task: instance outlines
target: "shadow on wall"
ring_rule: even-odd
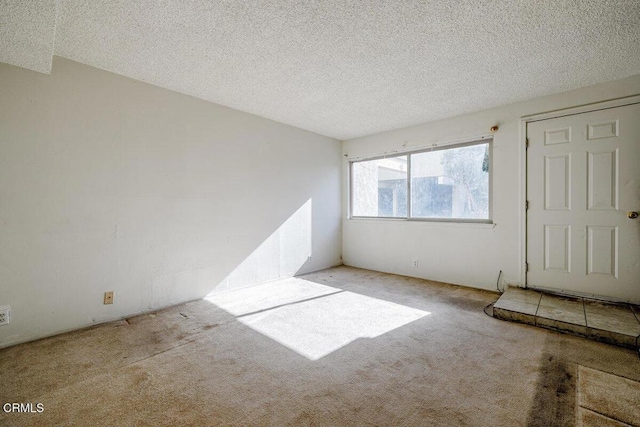
[[[298,209],[268,237],[227,276],[211,292],[217,293],[240,288],[285,277],[291,277],[298,273],[305,264],[311,261],[312,253],[312,199],[309,199]]]
[[[229,223],[225,231],[216,231],[215,236],[202,236],[203,247],[198,248],[194,257],[206,261],[206,265],[183,269],[166,273],[153,279],[154,306],[165,306],[178,299],[193,299],[188,297],[180,298],[175,295],[183,290],[193,292],[194,285],[198,287],[196,291],[200,296],[224,292],[292,276],[312,270],[308,266],[311,262],[313,242],[312,199],[309,198],[301,205],[274,230],[267,225],[274,222],[274,218],[266,218],[267,214],[252,221],[248,215],[238,215],[222,222]],[[175,249],[180,255],[194,248],[181,248],[177,244]],[[212,253],[205,248],[213,248],[217,253]],[[272,230],[271,234],[265,235],[265,230]],[[273,215],[272,209],[267,215]]]

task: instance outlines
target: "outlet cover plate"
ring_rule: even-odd
[[[113,304],[114,300],[114,291],[106,291],[104,295],[104,304]]]
[[[0,325],[5,325],[10,323],[11,317],[11,311],[10,306],[0,306]]]

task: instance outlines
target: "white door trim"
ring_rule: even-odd
[[[633,104],[640,103],[640,94],[631,96],[609,100],[601,101],[584,105],[546,112],[533,114],[534,115],[523,116],[521,120],[526,122],[530,122],[544,120],[589,112],[590,112],[624,106]]]
[[[521,283],[524,288],[528,288],[527,279],[527,213],[526,209],[527,193],[527,150],[526,146],[527,136],[527,127],[528,123],[549,119],[614,108],[640,103],[640,95],[633,95],[633,96],[601,101],[582,105],[524,116],[520,120],[520,168],[521,172],[520,201],[520,239],[521,243],[520,250],[520,257]]]

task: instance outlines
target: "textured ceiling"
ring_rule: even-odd
[[[18,66],[44,73],[50,73],[51,71],[56,23],[56,0],[0,0],[0,62]]]
[[[339,139],[347,139],[497,106],[611,80],[640,74],[640,0],[590,0],[534,1],[530,0],[374,1],[321,0],[307,1],[105,0],[101,1],[59,0],[55,45],[56,55]],[[1,7],[15,2],[0,0]]]

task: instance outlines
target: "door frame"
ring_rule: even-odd
[[[520,253],[520,260],[521,282],[524,288],[529,288],[527,280],[527,229],[528,225],[526,204],[528,199],[527,188],[528,171],[527,164],[528,160],[527,151],[527,136],[528,124],[534,122],[568,116],[620,107],[636,104],[640,103],[640,95],[634,95],[625,97],[595,102],[578,106],[544,112],[523,116],[520,120],[520,167],[521,173],[520,204],[520,238],[521,242]],[[542,287],[535,287],[530,289],[549,290]]]

